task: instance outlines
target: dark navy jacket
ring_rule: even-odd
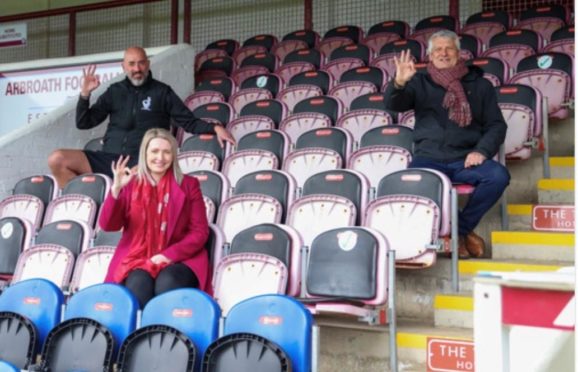
[[[444,162],[449,162],[464,159],[471,151],[476,151],[491,159],[498,151],[505,138],[507,127],[497,103],[494,87],[484,78],[480,69],[476,67],[470,67],[469,71],[461,80],[472,111],[472,121],[470,125],[462,127],[449,119],[448,112],[442,105],[443,100],[446,90],[432,80],[429,74],[422,72],[416,73],[403,89],[394,88],[393,80],[387,87],[385,100],[387,108],[396,111],[415,110],[414,147],[414,157],[421,157]]]

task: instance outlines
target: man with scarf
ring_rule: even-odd
[[[435,33],[430,37],[427,50],[429,58],[427,73],[417,73],[409,50],[402,52],[398,58],[394,57],[396,74],[386,91],[388,109],[399,111],[415,110],[414,147],[413,159],[410,167],[435,169],[447,175],[452,182],[470,184],[476,187],[459,216],[458,228],[459,234],[459,258],[482,257],[485,247],[484,240],[473,231],[483,216],[499,199],[509,183],[510,177],[508,170],[501,164],[493,160],[505,138],[507,127],[499,108],[493,86],[483,78],[483,72],[476,67],[467,67],[459,56],[460,44],[458,36],[453,31],[443,30]]]

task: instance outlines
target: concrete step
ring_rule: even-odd
[[[569,156],[567,157],[550,157],[549,163],[551,170],[551,178],[558,179],[575,179],[575,172],[574,168],[575,164],[575,158]]]
[[[553,261],[564,262],[573,265],[574,261],[574,251],[575,241],[574,234],[570,233],[538,232],[536,231],[494,231],[492,234],[492,258],[496,260],[511,259],[515,259],[535,261]]]
[[[320,325],[320,347],[319,372],[351,371],[376,372],[389,371],[389,328],[381,326],[377,327],[364,326],[360,324],[346,328],[332,322],[319,319],[316,323]],[[442,338],[452,340],[473,340],[473,329],[446,327],[437,327],[429,323],[406,320],[399,320],[396,338],[398,350],[398,371],[403,372],[422,372],[426,370],[427,354],[427,337]]]
[[[473,313],[474,305],[472,292],[462,292],[464,293],[452,294],[437,294],[434,299],[434,323],[436,327],[450,327],[473,328]]]
[[[509,218],[509,230],[514,231],[527,231],[531,229],[532,223],[532,212],[533,204],[507,204],[507,210]]]
[[[574,195],[575,183],[574,179],[540,179],[538,182],[538,198],[539,204],[574,204]]]

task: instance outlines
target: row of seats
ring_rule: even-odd
[[[58,287],[45,279],[32,279],[11,285],[0,296],[0,358],[16,370],[24,369],[61,371],[68,370],[99,371],[107,370],[134,371],[207,371],[235,370],[300,371],[307,372],[311,370],[313,348],[312,335],[312,315],[298,302],[288,297],[276,295],[266,295],[248,299],[234,306],[228,313],[220,330],[221,311],[217,303],[203,292],[193,289],[181,289],[170,291],[151,300],[139,315],[137,301],[127,288],[112,284],[94,285],[72,295],[67,301]]]

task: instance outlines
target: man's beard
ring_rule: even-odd
[[[139,87],[143,85],[147,79],[148,75],[148,72],[142,74],[143,77],[140,79],[136,79],[132,77],[128,74],[126,74],[127,77],[132,84],[133,85],[137,87]]]

